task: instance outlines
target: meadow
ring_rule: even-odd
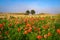
[[[3,18],[0,18],[0,40],[60,40],[60,16],[50,16],[52,15],[48,16],[46,16],[42,15],[44,16],[38,15],[21,15],[17,17],[12,15],[12,16],[7,17],[9,16],[7,16]]]

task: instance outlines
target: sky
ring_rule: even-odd
[[[57,14],[55,13],[60,13],[60,0],[0,0],[0,12],[13,12],[11,13],[16,12],[25,12],[27,10],[35,10],[37,14],[38,13],[52,13]]]

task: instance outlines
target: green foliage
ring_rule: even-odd
[[[30,13],[30,11],[28,9],[26,12],[26,15],[29,15]]]
[[[31,10],[31,13],[32,15],[35,14],[35,10]]]
[[[54,20],[51,20],[51,17],[44,17],[44,18],[42,16],[43,20],[41,19],[41,17],[38,17],[37,19],[36,18],[27,18],[28,19],[28,21],[26,20],[26,22],[24,21],[25,19],[24,18],[20,18],[20,19],[19,18],[18,19],[14,19],[14,17],[11,17],[10,20],[7,19],[5,18],[5,19],[0,19],[0,40],[39,40],[37,39],[37,35],[40,35],[43,36],[43,38],[41,38],[41,40],[60,40],[60,34],[57,33],[56,31],[57,29],[60,29],[60,22],[59,19],[56,19],[56,17],[52,17],[52,19],[54,19]],[[44,38],[44,35],[47,34],[50,32],[52,35],[48,36],[47,38]],[[24,34],[25,31],[29,30],[27,34]],[[46,27],[46,28],[43,28],[43,26]],[[25,28],[28,28],[25,30]],[[1,24],[3,24],[3,26]],[[28,26],[26,26],[28,24]],[[31,30],[29,30],[30,28]],[[33,21],[33,24],[32,24]],[[31,29],[32,26],[32,29]],[[29,24],[31,24],[29,25]],[[47,28],[47,27],[49,27]],[[55,19],[54,18],[55,18]],[[12,20],[13,19],[13,20]],[[30,26],[30,27],[29,26]],[[30,31],[31,31],[31,32]]]

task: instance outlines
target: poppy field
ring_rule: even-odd
[[[0,40],[60,40],[60,18],[55,16],[49,17],[51,16],[47,16],[45,17],[24,17],[16,18],[10,17],[9,19],[5,18],[0,18]]]

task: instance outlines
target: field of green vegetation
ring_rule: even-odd
[[[30,16],[26,17],[28,16],[22,17],[18,17],[16,18],[12,16],[10,16],[8,20],[7,17],[3,18],[0,18],[0,40],[60,40],[60,16],[48,16],[42,17],[44,16],[40,17],[42,16],[35,17],[37,16]]]

